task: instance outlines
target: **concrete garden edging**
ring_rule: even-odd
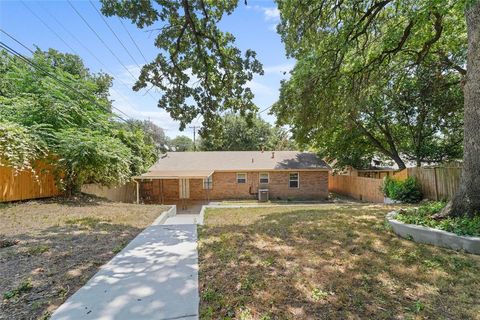
[[[171,207],[170,205],[170,209],[164,212],[158,217],[157,217],[151,225],[160,225],[164,224],[167,219],[176,215],[177,209],[176,210],[176,205],[172,205]]]
[[[462,236],[449,232],[419,225],[407,224],[395,219],[395,216],[399,213],[396,211],[392,211],[386,215],[386,219],[392,227],[394,232],[401,237],[412,240],[419,243],[423,243],[456,250],[463,250],[466,252],[480,255],[480,237],[466,236]]]

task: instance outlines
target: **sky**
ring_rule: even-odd
[[[92,72],[105,71],[114,77],[113,86],[110,92],[113,105],[133,119],[149,119],[164,129],[167,135],[172,138],[181,134],[193,136],[192,129],[187,128],[184,132],[180,132],[178,123],[171,119],[167,112],[157,107],[158,92],[143,90],[135,93],[131,88],[140,72],[140,68],[145,62],[153,60],[160,50],[154,46],[155,32],[155,25],[147,29],[140,30],[128,20],[115,17],[104,17],[120,40],[119,42],[97,11],[102,5],[96,1],[71,1],[72,6],[66,1],[16,1],[0,0],[0,27],[32,50],[36,46],[43,50],[53,48],[60,51],[78,54]],[[243,52],[248,49],[256,50],[258,59],[263,63],[265,75],[257,76],[248,84],[255,95],[254,102],[261,111],[269,107],[278,99],[280,81],[287,76],[294,62],[286,58],[284,47],[275,29],[279,21],[279,13],[274,2],[267,0],[248,1],[248,6],[242,0],[234,13],[223,18],[220,24],[221,29],[232,33],[236,38],[236,44]],[[30,52],[0,32],[0,40],[26,56],[31,56]],[[274,115],[269,115],[267,111],[260,113],[261,117],[273,124],[275,120]],[[190,125],[201,126],[201,117]],[[130,35],[138,46],[138,51]]]

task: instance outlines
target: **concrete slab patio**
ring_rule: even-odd
[[[197,237],[196,224],[183,224],[181,225],[152,225],[141,233],[79,290],[73,295],[52,315],[51,319],[58,320],[99,319],[105,320],[118,319],[198,319],[199,296],[198,291],[198,270]]]

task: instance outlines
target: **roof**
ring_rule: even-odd
[[[170,152],[161,156],[161,158],[149,169],[147,173],[135,178],[160,178],[164,177],[179,178],[183,177],[187,178],[206,177],[210,175],[214,171],[262,171],[285,170],[330,170],[330,167],[321,159],[316,154],[308,152],[290,151],[209,151],[207,152]]]

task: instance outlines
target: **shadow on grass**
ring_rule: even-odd
[[[0,295],[2,295],[0,302],[0,318],[19,319],[35,319],[44,315],[48,315],[96,273],[99,267],[107,262],[137,235],[143,230],[126,225],[113,224],[108,222],[92,218],[85,222],[84,220],[72,221],[65,226],[46,228],[36,233],[15,235],[15,239],[21,241],[14,246],[0,249]],[[3,300],[5,294],[10,295],[20,286],[27,281],[32,287],[8,299]]]
[[[417,244],[397,237],[390,231],[384,222],[384,215],[390,209],[379,206],[353,206],[344,205],[337,208],[293,209],[278,213],[273,209],[250,224],[208,225],[200,229],[200,265],[201,309],[202,318],[251,317],[258,319],[365,319],[406,319],[415,317],[438,319],[475,319],[480,313],[478,302],[480,298],[480,258],[426,245]],[[228,210],[211,213],[215,215],[225,215],[224,219],[228,221]]]

